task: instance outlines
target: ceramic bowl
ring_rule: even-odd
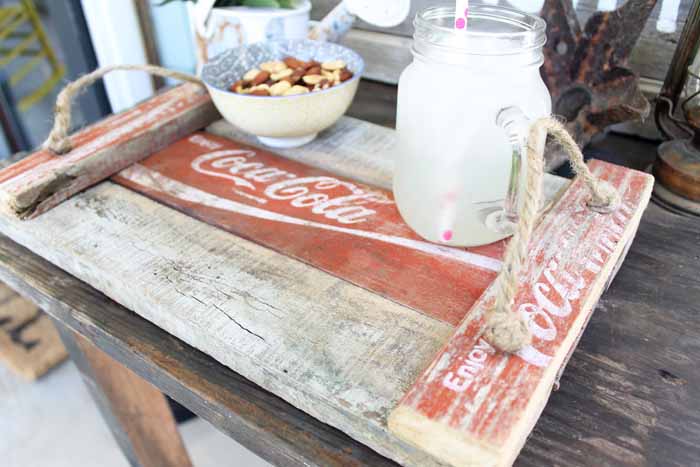
[[[364,66],[362,58],[352,50],[338,44],[302,39],[263,42],[237,47],[224,52],[205,65],[202,71],[202,78],[210,93],[214,104],[225,119],[235,126],[258,137],[263,144],[273,147],[296,147],[312,141],[318,133],[334,124],[345,112],[354,98]],[[248,71],[267,61],[283,59],[289,55],[303,60],[314,59],[321,62],[337,59],[343,60],[354,74],[353,78],[328,89],[294,96],[252,96],[229,91],[230,86]]]

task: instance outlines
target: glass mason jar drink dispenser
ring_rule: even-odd
[[[517,193],[523,174],[527,133],[530,121],[551,114],[551,98],[538,70],[544,60],[542,48],[546,40],[544,19],[515,10],[498,6],[476,5],[470,7],[466,30],[454,29],[455,11],[448,7],[431,7],[416,15],[413,51],[414,59],[401,75],[398,93],[396,166],[393,189],[397,205],[404,220],[420,235],[430,241],[457,246],[472,246],[490,243],[510,235],[517,215]]]

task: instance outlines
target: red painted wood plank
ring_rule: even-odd
[[[500,267],[503,242],[477,248],[464,249],[444,247],[423,241],[402,221],[390,193],[341,178],[256,148],[205,133],[199,133],[174,144],[120,173],[116,181],[206,222],[295,258],[438,319],[457,325],[474,302],[490,284]]]
[[[59,157],[43,148],[15,164],[0,171],[0,202],[7,211],[25,217],[31,217],[47,210],[79,191],[110,176],[118,171],[178,138],[199,129],[218,117],[207,93],[198,85],[184,84],[154,97],[122,113],[107,118],[71,136],[73,151]]]
[[[453,465],[508,465],[512,463],[544,407],[559,369],[566,361],[625,248],[631,241],[650,196],[653,178],[647,174],[594,160],[590,165],[593,171],[618,189],[624,201],[614,213],[608,215],[596,214],[585,207],[588,192],[579,179],[574,182],[537,228],[531,240],[529,265],[522,274],[520,291],[515,299],[514,308],[528,319],[534,338],[533,343],[516,355],[498,353],[480,337],[484,326],[484,312],[493,301],[495,291],[491,286],[474,305],[451,339],[400,402],[389,418],[389,427],[394,433]]]

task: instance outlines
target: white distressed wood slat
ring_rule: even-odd
[[[387,412],[394,406],[451,332],[452,327],[438,320],[431,319],[321,271],[193,219],[110,182],[104,182],[32,220],[23,221],[7,216],[0,217],[0,231],[162,328],[319,419],[337,427],[385,455],[410,465],[434,465],[428,456],[391,436],[386,429]]]
[[[41,148],[23,160],[4,171],[0,179],[0,208],[13,215],[21,217],[33,217],[53,207],[74,194],[112,175],[122,169],[220,117],[206,91],[201,85],[187,83],[171,89],[119,114],[113,115],[70,136],[72,150],[64,155],[57,156],[47,149]]]
[[[424,316],[321,271],[200,222],[106,181],[32,220],[21,221],[8,216],[0,219],[2,232],[151,321],[314,416],[337,427],[384,454],[408,465],[434,465],[430,457],[398,440],[386,430],[386,416],[450,333],[453,326]],[[369,177],[381,165],[385,182],[391,176],[385,159],[377,162],[365,153],[362,158],[347,160],[340,165],[356,167],[356,178]],[[405,354],[414,356],[410,362],[404,361]]]

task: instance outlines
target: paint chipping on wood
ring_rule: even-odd
[[[508,466],[515,458],[545,404],[559,369],[567,359],[616,265],[635,233],[642,213],[648,202],[653,181],[649,175],[594,160],[590,165],[593,172],[615,187],[622,195],[622,204],[615,213],[604,215],[589,211],[585,205],[588,193],[580,180],[576,180],[537,228],[531,241],[529,266],[523,273],[514,308],[527,319],[534,338],[533,344],[514,355],[495,352],[481,337],[484,312],[492,301],[494,291],[490,287],[475,304],[444,349],[406,395],[390,417],[389,426],[393,432],[452,465],[468,465],[483,463]]]
[[[65,155],[55,156],[44,148],[0,172],[0,208],[21,218],[29,218],[44,212],[76,193],[104,179],[173,141],[214,121],[218,115],[206,93],[199,85],[185,84],[157,96],[119,115],[113,116],[85,129],[71,138],[74,149]]]
[[[373,293],[369,286],[359,288],[329,269],[330,274],[277,248],[261,246],[260,237],[250,241],[193,219],[207,209],[221,224],[234,212],[237,225],[221,226],[227,230],[280,221],[251,216],[252,207],[302,221],[284,222],[284,229],[298,229],[308,235],[352,236],[358,245],[386,245],[390,248],[409,248],[384,241],[388,237],[400,237],[389,222],[364,231],[381,233],[384,237],[352,235],[349,231],[362,229],[357,217],[326,218],[327,211],[316,213],[308,206],[293,206],[290,200],[269,200],[259,180],[277,173],[266,169],[292,170],[268,164],[235,174],[213,166],[214,159],[201,167],[239,180],[189,171],[179,174],[163,173],[150,165],[155,157],[121,175],[161,195],[164,202],[175,205],[185,199],[195,204],[178,212],[110,182],[93,187],[37,218],[22,223],[12,216],[0,216],[0,230],[188,344],[203,351],[250,380],[324,422],[339,428],[379,452],[406,465],[445,465],[387,430],[387,417],[455,330],[451,324]],[[429,437],[432,448],[473,458],[482,454],[494,464],[504,459],[500,446],[507,446],[514,457],[540,412],[528,404],[543,406],[563,352],[570,353],[585,321],[570,324],[566,339],[551,346],[533,348],[541,353],[503,359],[473,336],[479,332],[481,305],[492,299],[490,292],[481,290],[468,320],[464,347],[448,348],[429,373],[428,384],[441,384],[447,372],[477,375],[466,392],[474,392],[469,400],[456,398],[422,406],[401,404],[391,418],[397,420],[403,411],[411,442],[417,441],[428,426],[474,443],[456,446],[444,438]],[[578,255],[562,255],[552,276],[580,298],[570,301],[588,311],[571,311],[583,317],[592,307],[585,290],[574,287],[578,271],[607,278],[612,273],[611,260],[631,237],[646,197],[642,196],[622,209],[615,223],[590,250],[590,261],[571,270],[563,267]],[[368,150],[358,151],[357,159],[321,157],[343,141],[332,144],[320,138],[317,147],[295,153],[327,169],[313,175],[342,172],[348,182],[364,188],[361,182],[387,186],[391,168]],[[572,187],[539,227],[571,248],[597,230],[582,208],[585,199]],[[638,174],[595,162],[598,171],[604,168],[613,184],[634,186]],[[533,261],[543,264],[538,278],[542,278],[553,257],[546,241],[532,244]],[[46,161],[39,156],[0,175],[0,180],[9,180],[32,167],[40,167]],[[376,261],[376,255],[353,248],[338,264]],[[362,149],[370,133],[390,132],[368,126],[348,132]],[[525,371],[514,361],[536,360],[549,356],[549,366]],[[428,409],[443,410],[438,420],[425,415]],[[582,224],[576,229],[566,229],[568,217]],[[457,261],[456,256],[440,252],[440,261]],[[503,417],[503,406],[522,416]],[[497,261],[499,256],[477,251],[479,256]],[[545,335],[549,324],[544,317],[538,323]],[[210,178],[210,183],[197,187],[198,177]],[[591,298],[603,292],[597,281]],[[465,429],[471,429],[477,438],[465,437]],[[266,242],[282,230],[271,229]],[[456,370],[452,365],[456,359],[463,359]],[[377,283],[389,283],[377,273]],[[256,191],[244,185],[252,180]],[[514,382],[514,388],[496,382]],[[464,379],[451,381],[462,387]],[[643,182],[640,193],[647,193]]]
[[[360,184],[280,157],[263,150],[205,133],[197,133],[170,146],[115,176],[117,182],[206,222],[300,260],[432,317],[453,324],[459,323],[465,312],[491,282],[499,269],[504,242],[477,248],[463,249],[432,244],[420,239],[401,219],[390,192]]]

